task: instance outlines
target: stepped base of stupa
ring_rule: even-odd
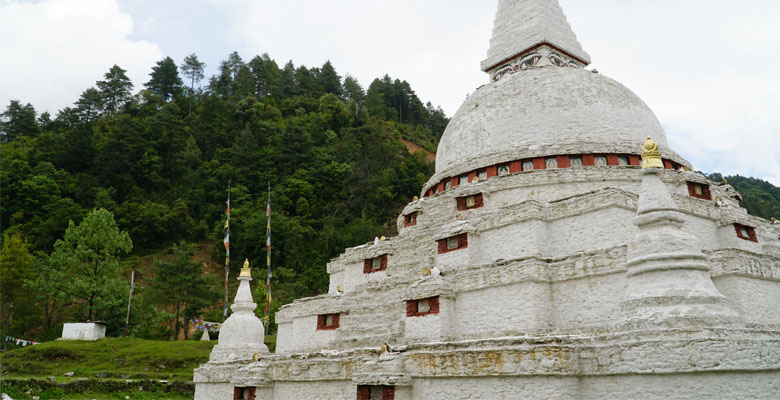
[[[196,399],[233,399],[234,387],[256,387],[256,399],[354,399],[359,385],[394,387],[394,400],[417,399],[736,399],[780,399],[780,330],[726,329],[675,329],[510,337],[482,340],[415,344],[384,349],[379,347],[350,350],[268,356],[257,362],[249,360],[218,364],[210,362],[195,371]]]

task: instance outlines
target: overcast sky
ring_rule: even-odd
[[[468,94],[488,79],[478,66],[486,54],[497,0],[122,0],[0,0],[0,106],[4,110],[10,99],[17,99],[53,113],[75,102],[82,91],[93,85],[114,63],[127,70],[138,90],[147,79],[152,64],[167,55],[179,63],[189,53],[195,53],[206,63],[209,76],[231,51],[237,50],[246,61],[265,51],[281,65],[288,60],[311,67],[330,60],[341,75],[351,74],[366,88],[374,78],[387,75],[409,81],[421,99],[441,106],[450,117]],[[758,177],[780,184],[780,3],[775,0],[559,0],[581,44],[594,60],[591,67],[631,88],[652,108],[665,128],[671,146],[700,170]]]

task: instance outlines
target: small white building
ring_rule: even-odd
[[[93,341],[105,338],[106,326],[103,322],[87,322],[85,323],[65,323],[63,326],[63,330],[61,339],[66,340],[76,340]]]
[[[488,56],[481,64],[490,81],[467,98],[450,122],[438,146],[435,175],[424,185],[421,198],[407,205],[398,219],[399,236],[349,249],[329,263],[330,292],[282,306],[276,316],[278,327],[276,354],[249,351],[226,358],[216,346],[210,362],[195,369],[196,399],[450,399],[779,399],[780,390],[780,226],[747,214],[734,188],[690,171],[690,163],[670,148],[662,126],[644,102],[620,83],[586,68],[591,59],[578,42],[556,0],[500,0]],[[219,342],[230,328],[224,324]]]

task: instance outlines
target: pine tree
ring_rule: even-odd
[[[2,334],[7,335],[15,305],[20,298],[24,298],[25,294],[22,290],[22,284],[25,279],[29,278],[32,272],[31,268],[33,261],[33,257],[28,251],[28,242],[18,232],[10,235],[6,232],[3,238],[2,250],[0,250],[0,321],[2,321]]]
[[[341,77],[337,73],[329,60],[324,63],[317,76],[317,79],[321,90],[325,93],[330,93],[341,97]]]
[[[296,72],[295,67],[292,61],[288,61],[285,65],[282,71],[281,75],[281,79],[283,96],[287,97],[295,95],[300,94],[300,92],[296,84]]]
[[[197,56],[194,53],[184,58],[181,68],[183,75],[190,80],[190,84],[188,96],[189,98],[189,109],[188,113],[192,113],[192,101],[195,93],[194,89],[194,85],[204,78],[204,69],[206,64],[198,60]]]
[[[100,116],[103,109],[103,99],[99,91],[93,87],[84,91],[81,95],[79,99],[75,104],[79,122],[85,123],[86,122],[92,122]]]
[[[353,101],[358,104],[362,104],[365,97],[365,93],[363,89],[357,80],[351,76],[347,75],[344,79],[342,91],[344,99],[348,102]]]
[[[58,240],[54,246],[55,250],[50,257],[51,263],[56,267],[60,289],[69,295],[85,302],[87,306],[87,321],[97,317],[106,318],[106,313],[98,314],[97,311],[104,310],[107,303],[115,299],[122,286],[122,282],[119,273],[119,254],[129,252],[133,247],[128,233],[119,230],[112,214],[104,209],[97,209],[89,213],[77,226],[71,220],[62,240]]]
[[[170,339],[175,339],[183,326],[186,340],[188,331],[186,323],[189,318],[197,317],[202,309],[210,304],[212,295],[208,278],[203,275],[202,263],[192,261],[195,251],[195,246],[185,242],[181,242],[173,247],[173,255],[167,260],[155,260],[157,274],[151,279],[148,289],[150,298],[156,303],[172,311],[174,317],[172,323],[173,327],[170,331]]]
[[[37,134],[39,130],[38,124],[36,122],[36,112],[33,106],[30,104],[23,105],[19,100],[11,100],[7,108],[0,116],[0,141],[5,142],[9,142],[19,136],[33,136]]]
[[[97,87],[103,103],[103,111],[112,115],[131,100],[132,96],[131,92],[133,87],[131,80],[126,75],[126,71],[115,64],[104,76],[105,80],[97,82]]]
[[[169,56],[157,62],[150,74],[151,79],[144,85],[150,92],[158,96],[165,102],[171,100],[181,92],[183,83],[179,76],[177,67],[175,63]]]
[[[279,99],[283,96],[282,89],[282,73],[275,61],[272,60],[267,53],[260,56],[256,56],[247,64],[255,81],[255,92],[258,97],[271,96],[275,97]]]

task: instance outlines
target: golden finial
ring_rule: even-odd
[[[385,236],[381,236],[379,240],[381,242],[383,242],[387,240]]]
[[[251,277],[251,273],[248,259],[245,259],[245,261],[242,268],[241,268],[239,277]]]
[[[648,136],[647,139],[642,147],[642,169],[653,168],[664,168],[662,159],[661,154],[658,150],[658,144],[655,142]]]
[[[415,202],[419,200],[419,197],[418,196],[414,196],[413,198],[413,202],[414,200]]]
[[[722,181],[722,183],[727,184],[728,184],[728,182],[726,178],[723,178]]]
[[[422,275],[425,276],[430,276],[431,274],[431,269],[428,267],[424,267],[422,270]]]
[[[252,357],[252,362],[254,362],[258,361],[259,356],[257,352],[254,352],[253,356]]]

